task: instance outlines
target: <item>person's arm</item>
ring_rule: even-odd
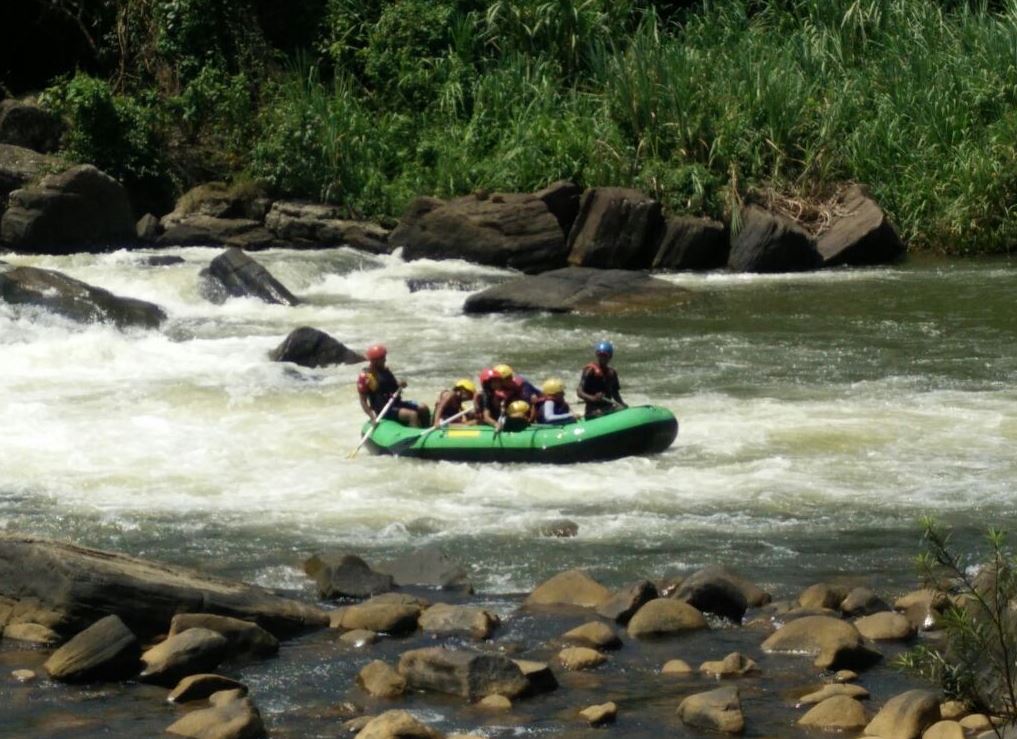
[[[620,382],[617,375],[617,371],[614,374],[614,380],[612,390],[612,399],[622,406],[627,408],[627,404],[623,400],[620,394]]]
[[[553,423],[564,420],[571,420],[575,417],[568,411],[561,413],[555,413],[555,402],[549,399],[544,401],[542,409],[542,416],[545,423]]]
[[[370,419],[372,421],[376,420],[376,414],[369,404],[367,394],[360,391],[359,396],[361,408]]]
[[[447,391],[442,391],[436,404],[433,420],[433,428],[439,428],[441,424],[442,416],[445,407],[452,396],[452,392],[445,390]]]

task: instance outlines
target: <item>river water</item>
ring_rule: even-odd
[[[261,252],[255,256],[306,303],[297,307],[270,306],[248,298],[213,306],[198,295],[197,274],[220,250],[182,247],[159,252],[184,257],[184,264],[145,267],[148,251],[54,257],[8,255],[8,263],[52,268],[120,294],[156,302],[170,315],[161,331],[123,331],[0,306],[0,529],[26,531],[184,564],[278,588],[308,589],[297,563],[314,551],[353,551],[372,561],[435,542],[466,563],[477,589],[495,599],[525,591],[557,571],[582,565],[608,585],[721,563],[731,565],[781,597],[823,578],[857,574],[889,597],[915,585],[913,558],[920,550],[918,517],[929,513],[957,527],[965,544],[990,524],[1014,526],[1017,470],[1017,336],[1015,272],[1011,263],[916,262],[893,268],[775,276],[706,274],[665,276],[691,293],[689,301],[665,313],[604,316],[464,316],[460,308],[467,293],[509,277],[509,272],[457,262],[407,262],[345,250]],[[677,442],[663,455],[570,467],[440,464],[349,454],[364,419],[354,392],[355,366],[310,370],[269,362],[266,353],[301,325],[314,325],[358,350],[380,340],[389,346],[389,366],[409,383],[406,395],[432,404],[440,389],[495,362],[507,362],[536,382],[554,373],[572,383],[600,338],[611,339],[626,401],[668,406],[681,421]],[[578,537],[560,540],[539,535],[545,523],[561,517],[579,524]]]

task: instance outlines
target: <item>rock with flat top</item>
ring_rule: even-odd
[[[547,663],[529,660],[513,660],[523,675],[527,683],[524,695],[530,696],[552,691],[558,687],[558,683],[552,671]]]
[[[420,613],[419,622],[420,628],[426,632],[441,634],[465,633],[476,639],[488,639],[501,622],[497,615],[485,609],[475,606],[457,605],[438,603]]]
[[[209,629],[220,634],[228,640],[227,653],[231,658],[246,657],[264,658],[276,654],[279,649],[279,641],[270,633],[253,622],[215,614],[199,613],[185,613],[174,616],[170,624],[169,636],[174,636],[191,628],[202,628]]]
[[[436,588],[444,590],[457,590],[472,592],[472,586],[469,580],[467,571],[463,564],[454,559],[438,546],[432,544],[418,548],[406,555],[377,565],[378,572],[392,576],[395,584],[401,587],[410,586],[418,586]]]
[[[393,668],[381,660],[374,660],[361,669],[357,677],[358,684],[370,695],[377,698],[393,698],[403,694],[406,687],[406,679]]]
[[[896,262],[904,257],[906,249],[897,232],[883,211],[863,186],[855,185],[846,190],[834,204],[834,216],[828,229],[818,237],[817,248],[825,267],[845,265],[862,266],[889,264]]]
[[[679,705],[677,713],[682,722],[694,728],[730,734],[739,734],[744,731],[745,721],[742,713],[738,689],[733,687],[726,687],[686,697]]]
[[[252,701],[239,690],[218,691],[209,697],[210,708],[193,711],[185,715],[166,729],[166,733],[195,739],[260,739],[266,735],[260,713]]]
[[[741,209],[738,228],[732,228],[728,265],[729,269],[736,272],[765,273],[780,273],[813,270],[822,266],[822,259],[810,235],[794,222],[778,214],[753,204]]]
[[[614,722],[617,718],[618,708],[616,703],[612,702],[588,706],[578,713],[584,719],[592,726],[600,726]]]
[[[602,664],[607,661],[607,657],[602,653],[597,650],[586,647],[570,647],[561,650],[558,655],[558,660],[564,669],[571,671],[580,671],[592,669]]]
[[[44,625],[27,622],[10,624],[4,628],[2,634],[4,639],[17,641],[40,646],[52,646],[58,644],[62,638],[52,629]]]
[[[889,611],[885,611],[862,617],[854,621],[854,625],[864,638],[876,641],[898,641],[910,639],[915,635],[915,629],[905,615]]]
[[[52,679],[63,682],[84,682],[127,679],[137,674],[141,666],[139,659],[141,648],[136,637],[118,616],[111,615],[101,619],[76,635],[54,652],[44,664],[44,668]]]
[[[458,695],[473,701],[488,695],[499,694],[512,699],[526,692],[529,687],[529,683],[516,663],[502,655],[477,652],[471,650],[447,649],[439,646],[408,651],[402,654],[399,661],[398,671],[406,680],[409,688]]]
[[[403,602],[396,600],[383,600],[376,597],[359,604],[349,606],[341,610],[337,624],[339,628],[350,630],[360,629],[389,634],[404,634],[417,630],[418,620],[422,610],[420,606],[414,603]]]
[[[787,623],[762,643],[763,652],[776,653],[787,653],[814,657],[814,664],[822,669],[861,668],[870,666],[881,659],[880,653],[865,646],[861,635],[853,625],[836,618],[825,616],[806,616]]]
[[[356,249],[376,254],[388,253],[392,249],[388,242],[389,230],[373,223],[351,219],[350,214],[338,206],[322,204],[290,201],[275,201],[265,217],[265,226],[275,237],[291,246],[311,248],[341,246],[349,246]]]
[[[165,685],[174,684],[187,675],[209,672],[219,665],[227,654],[228,640],[222,635],[207,628],[190,628],[167,639],[143,653],[141,658],[144,666],[139,676],[142,681]]]

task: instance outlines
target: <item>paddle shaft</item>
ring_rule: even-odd
[[[401,387],[390,398],[380,412],[376,416],[369,429],[364,435],[357,446],[347,457],[351,459],[356,456],[359,451],[371,436],[392,406],[398,398],[401,392]]]

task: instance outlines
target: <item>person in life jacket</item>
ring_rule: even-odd
[[[511,366],[504,364],[494,366],[494,371],[498,374],[499,382],[495,393],[499,401],[506,407],[515,400],[523,400],[533,405],[540,394],[540,390],[519,374],[515,373]]]
[[[588,364],[583,368],[577,391],[578,396],[586,403],[585,418],[590,419],[627,407],[620,394],[620,384],[617,371],[608,365],[613,357],[613,345],[607,340],[598,343],[595,348],[596,361]]]
[[[498,421],[502,414],[502,408],[501,403],[496,394],[500,386],[500,377],[494,369],[486,368],[479,373],[480,386],[474,397],[474,414],[479,423],[497,427]]]
[[[393,395],[406,386],[406,381],[398,381],[392,372],[386,366],[387,350],[382,344],[375,344],[368,348],[366,354],[369,364],[360,373],[357,379],[357,388],[362,408],[371,420],[375,421]],[[397,398],[385,414],[385,420],[395,420],[407,426],[420,427],[430,425],[430,411],[427,405]]]
[[[538,423],[559,425],[570,423],[576,420],[564,396],[564,382],[559,378],[554,377],[546,380],[542,386],[542,393],[537,400],[536,411],[536,418]]]
[[[513,401],[508,405],[503,426],[503,431],[510,432],[520,431],[526,428],[531,422],[531,406],[527,401],[518,399]]]
[[[474,382],[467,378],[462,378],[456,381],[452,388],[442,391],[437,401],[434,416],[434,427],[439,428],[445,420],[455,417],[464,411],[463,404],[467,402],[472,401],[477,392],[477,388]],[[456,421],[461,424],[472,424],[476,422],[474,410],[470,410],[465,416],[460,416]]]

